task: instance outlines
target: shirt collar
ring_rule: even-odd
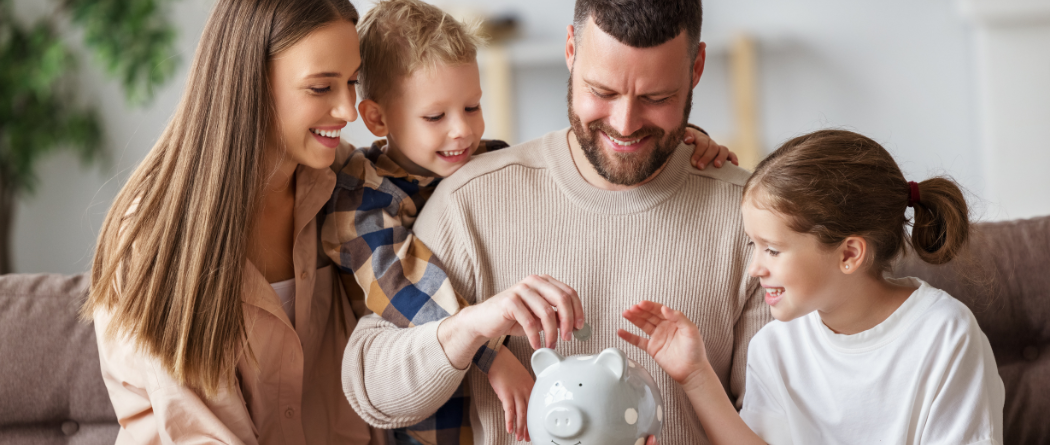
[[[310,249],[316,247],[308,240],[300,239],[305,228],[316,219],[317,215],[331,196],[334,190],[336,181],[336,174],[330,168],[316,169],[300,164],[296,169],[296,187],[293,214],[293,225],[295,234],[293,252],[293,261],[300,257],[295,251],[302,248]],[[274,313],[283,312],[276,299],[265,297],[273,292],[266,280],[250,260],[245,260],[244,281],[242,292],[242,301],[257,306]],[[300,268],[315,269],[314,264],[299,265]],[[306,255],[302,258],[312,258],[312,255]]]
[[[377,174],[382,177],[397,178],[417,184],[419,187],[424,188],[436,187],[441,178],[409,174],[391,158],[386,154],[387,146],[387,140],[383,139],[374,142],[366,151],[366,156],[373,162],[376,167]]]

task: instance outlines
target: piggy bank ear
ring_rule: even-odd
[[[531,358],[531,362],[534,373],[538,376],[544,372],[547,369],[559,363],[565,359],[552,349],[546,348],[542,348],[535,351]]]
[[[601,352],[596,360],[596,363],[611,370],[617,379],[622,379],[626,372],[627,360],[624,352],[614,347],[610,347]]]

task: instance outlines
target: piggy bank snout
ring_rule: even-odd
[[[571,438],[581,433],[585,426],[585,420],[581,411],[575,407],[567,406],[553,407],[546,413],[544,424],[545,429],[552,435],[561,438]]]

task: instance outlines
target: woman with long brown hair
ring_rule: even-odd
[[[103,373],[121,428],[116,443],[196,442],[245,443],[369,443],[370,429],[353,411],[341,390],[340,367],[344,346],[357,321],[332,267],[317,250],[317,214],[331,195],[336,179],[329,166],[333,162],[341,128],[357,118],[355,88],[360,62],[356,25],[358,13],[348,0],[220,0],[210,16],[198,48],[182,101],[162,136],[119,194],[103,226],[93,264],[91,293],[82,313],[95,321]]]

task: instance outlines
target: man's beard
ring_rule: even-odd
[[[639,184],[654,175],[669,159],[684,137],[691,108],[692,96],[691,88],[688,94],[680,126],[668,134],[661,128],[652,126],[644,127],[630,135],[621,135],[601,120],[592,121],[585,127],[573,108],[573,81],[571,73],[568,88],[568,116],[574,133],[587,159],[601,177],[613,184],[628,186]],[[603,132],[612,138],[620,140],[633,140],[648,136],[655,140],[655,148],[646,151],[630,153],[609,153],[601,147],[599,132]]]

